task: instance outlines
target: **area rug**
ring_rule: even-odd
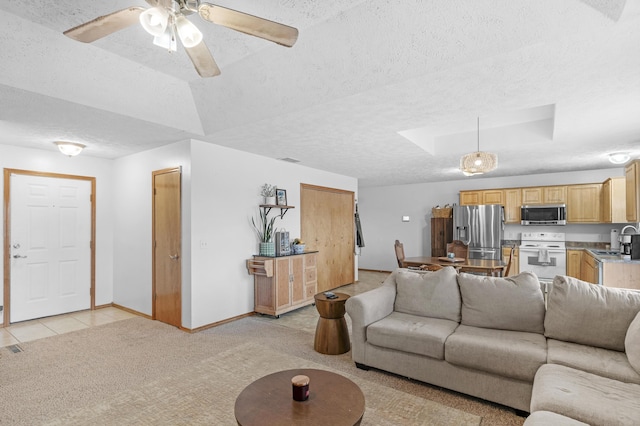
[[[197,333],[189,334],[165,324],[143,318],[134,318],[36,341],[19,344],[23,351],[16,353],[0,347],[0,400],[1,424],[14,425],[124,425],[235,425],[234,402],[241,390],[256,379],[276,371],[297,368],[313,368],[333,371],[350,379],[360,386],[365,396],[366,407],[362,425],[479,425],[482,417],[403,391],[404,387],[433,395],[441,395],[438,391],[374,371],[363,371],[355,368],[349,354],[330,356],[319,354],[313,350],[313,334],[254,318],[247,318]],[[486,406],[472,402],[476,410]],[[494,408],[487,407],[489,417]]]
[[[160,424],[183,425],[201,424],[220,425],[235,425],[234,408],[235,399],[245,386],[265,375],[282,370],[297,368],[327,369],[323,365],[272,350],[259,344],[246,343],[177,372],[146,384],[126,390],[117,396],[90,407],[79,410],[46,423],[50,425],[79,425],[108,423],[121,424],[156,425]],[[366,408],[362,425],[480,425],[479,417],[358,378],[341,373],[359,385],[365,396]]]

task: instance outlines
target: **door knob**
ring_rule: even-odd
[[[173,260],[177,260],[179,257],[179,255],[177,254],[173,255],[169,255],[170,259]]]
[[[27,258],[27,256],[23,256],[16,254],[12,256],[14,257],[13,258],[17,259],[22,258]]]

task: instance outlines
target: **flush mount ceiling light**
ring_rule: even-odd
[[[477,143],[478,151],[464,155],[460,160],[460,169],[465,176],[470,176],[487,173],[496,169],[498,164],[498,159],[496,154],[480,151],[479,144],[479,118],[478,116],[477,125]]]
[[[70,157],[78,155],[86,147],[84,144],[64,141],[55,141],[54,144],[57,145],[61,153]]]
[[[610,153],[609,156],[609,161],[614,164],[621,164],[625,163],[630,160],[630,155],[627,153],[622,152],[618,152],[616,153]]]

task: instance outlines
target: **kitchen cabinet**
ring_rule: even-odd
[[[502,192],[504,192],[505,210],[505,223],[509,224],[514,223],[520,224],[521,218],[522,192],[520,188],[512,188],[510,189],[506,189]]]
[[[494,189],[490,190],[470,191],[460,191],[460,205],[472,205],[493,204],[497,204],[504,205],[504,191],[500,189]]]
[[[587,251],[583,251],[581,264],[580,271],[580,279],[587,282],[598,284],[599,277],[598,274],[598,267],[597,262],[595,258],[592,254]]]
[[[307,305],[314,303],[314,296],[317,291],[317,253],[304,253],[306,254],[277,257],[270,257],[256,256],[252,259],[247,260],[247,267],[250,275],[254,275],[254,311],[260,313],[276,316]]]
[[[616,177],[605,180],[602,187],[602,222],[607,223],[626,223],[626,208],[625,177]]]
[[[482,191],[460,191],[459,195],[460,201],[460,205],[477,205],[482,204]]]
[[[446,245],[453,240],[453,218],[431,218],[431,257],[443,257],[447,255]]]
[[[522,188],[522,205],[540,204],[562,204],[566,203],[567,186],[546,186],[544,187],[530,187]]]
[[[626,204],[626,218],[627,222],[632,222],[636,223],[640,222],[640,160],[634,160],[625,166],[625,182]]]
[[[584,250],[580,249],[575,250],[567,249],[566,257],[567,255],[566,263],[567,275],[578,279],[582,279],[581,270],[582,258]]]
[[[519,271],[519,250],[517,246],[513,253],[514,258],[508,276],[518,275]],[[502,258],[503,262],[508,262],[511,249],[511,247],[502,247]]]
[[[567,223],[601,223],[601,200],[602,184],[583,184],[581,185],[569,185],[567,188]]]

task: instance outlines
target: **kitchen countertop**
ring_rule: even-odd
[[[599,254],[593,251],[595,249],[585,249],[598,260],[604,263],[621,263],[640,264],[640,260],[623,259],[621,255],[617,254],[618,255],[606,254]]]

